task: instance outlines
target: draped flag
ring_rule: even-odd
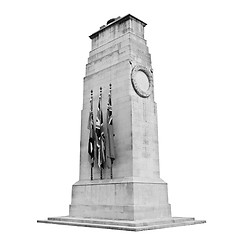
[[[93,92],[91,91],[90,105],[90,109],[88,123],[89,135],[88,147],[89,161],[92,168],[94,165],[94,161],[95,155],[94,157],[95,147],[95,131],[94,127],[93,110],[93,98],[92,96]]]
[[[113,160],[115,160],[115,156],[114,141],[113,123],[112,110],[111,92],[111,85],[110,83],[109,100],[108,98],[107,111],[107,145],[107,160],[108,164],[107,164],[109,167],[111,163],[112,165]],[[110,159],[110,164],[109,165],[109,161]]]
[[[105,138],[103,124],[102,104],[102,88],[100,88],[100,92],[98,106],[96,120],[96,138],[97,156],[97,160],[99,168],[102,169],[104,168],[104,163],[106,159],[105,158],[106,154],[105,143]]]

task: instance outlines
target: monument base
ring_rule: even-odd
[[[72,192],[72,200],[69,211],[69,217],[93,219],[119,220],[132,221],[148,219],[154,219],[171,218],[171,207],[168,202],[167,185],[162,179],[155,179],[125,178],[123,179],[111,179],[79,181],[73,185]]]
[[[72,200],[69,211],[69,216],[61,217],[52,217],[47,220],[39,220],[40,223],[46,223],[66,225],[77,226],[102,228],[133,231],[138,231],[156,229],[205,223],[205,220],[196,220],[192,218],[171,217],[171,206],[168,202],[167,183],[160,179],[127,178],[122,179],[113,179],[95,180],[91,181],[87,180],[78,182],[73,185],[72,194]]]
[[[193,218],[187,218],[173,217],[164,219],[144,220],[129,221],[119,220],[94,219],[81,218],[73,217],[65,216],[67,217],[56,217],[48,218],[48,220],[38,220],[39,223],[43,223],[56,224],[74,226],[87,227],[102,228],[118,230],[137,231],[149,230],[181,226],[192,225],[206,223],[206,220],[196,220]]]

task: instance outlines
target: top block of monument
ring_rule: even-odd
[[[92,50],[101,46],[110,41],[119,37],[127,32],[131,32],[136,35],[140,37],[144,38],[144,28],[147,24],[144,22],[135,17],[130,14],[128,14],[127,16],[114,18],[109,20],[106,25],[102,26],[98,31],[89,36],[92,40]]]

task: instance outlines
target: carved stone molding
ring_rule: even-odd
[[[139,96],[146,98],[150,96],[152,92],[153,86],[153,77],[151,72],[145,67],[140,65],[136,65],[132,70],[131,77],[132,84],[134,88],[134,89]],[[147,90],[145,90],[141,89],[138,83],[138,79],[136,79],[136,76],[139,71],[143,72],[147,77],[149,85]]]

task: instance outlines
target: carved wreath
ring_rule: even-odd
[[[140,65],[136,65],[132,70],[131,78],[132,84],[134,88],[138,95],[145,98],[149,97],[152,91],[153,85],[153,77],[151,73],[146,67]],[[141,71],[146,74],[147,77],[149,82],[149,86],[147,91],[142,91],[144,90],[140,89],[137,83],[135,76],[138,71]]]

